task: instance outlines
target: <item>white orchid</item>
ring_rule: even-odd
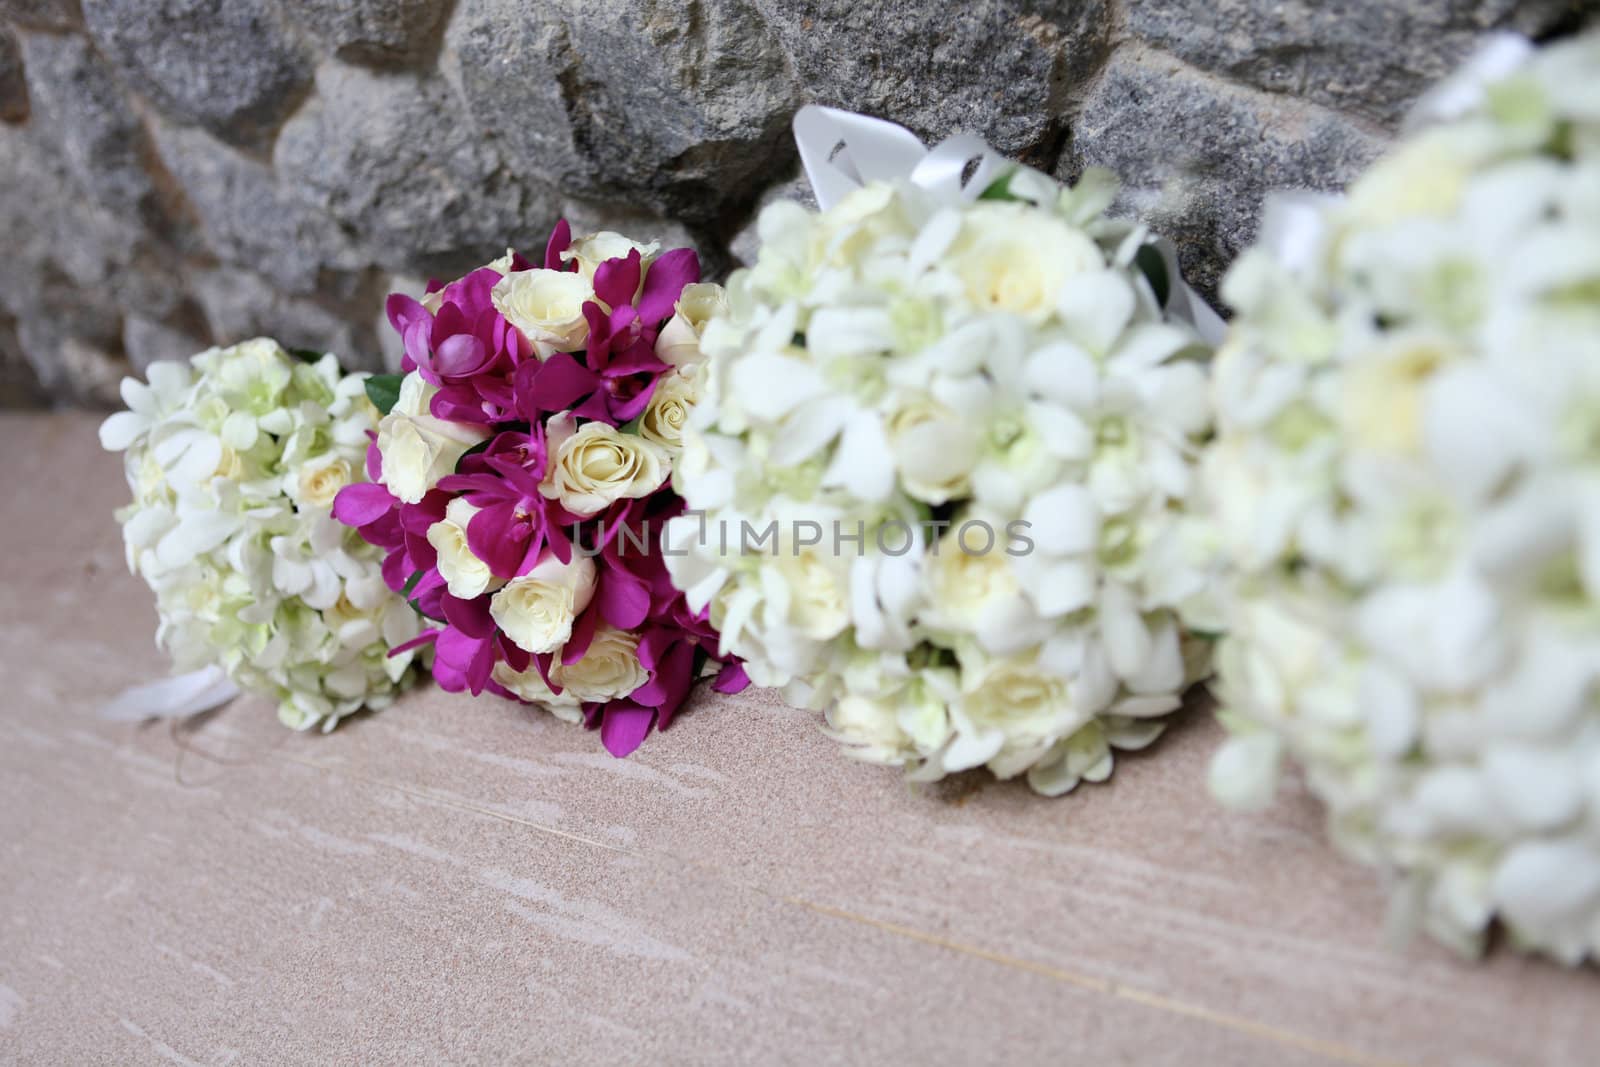
[[[1228,275],[1223,293],[1239,312],[1214,374],[1218,438],[1204,462],[1212,535],[1228,567],[1218,676],[1232,737],[1213,763],[1212,789],[1230,804],[1268,803],[1285,755],[1301,765],[1341,847],[1384,870],[1397,918],[1464,950],[1476,950],[1497,918],[1517,943],[1572,963],[1600,953],[1600,721],[1600,357],[1600,35],[1554,45],[1488,83],[1454,87],[1447,98],[1467,102],[1448,123],[1422,129],[1356,183],[1345,200],[1315,208],[1322,235],[1295,255],[1285,247],[1250,250]]]
[[[364,393],[364,375],[341,375],[334,356],[299,363],[272,340],[258,339],[197,354],[188,363],[156,362],[148,369],[149,385],[125,379],[122,392],[130,410],[112,415],[100,428],[104,447],[123,452],[134,503],[119,511],[130,568],[146,580],[158,597],[158,641],[181,671],[220,665],[237,686],[278,700],[280,719],[296,729],[331,729],[345,714],[388,704],[411,677],[411,653],[389,658],[387,650],[418,635],[417,615],[384,584],[381,552],[331,518],[332,495],[363,471],[368,431],[377,428],[378,414]]]
[[[912,184],[867,184],[821,215],[781,202],[762,212],[759,261],[729,280],[729,309],[702,327],[704,395],[690,419],[674,482],[693,511],[668,527],[668,566],[693,607],[708,606],[726,649],[744,658],[751,679],[826,712],[827,730],[861,759],[905,767],[919,781],[981,765],[1055,795],[1110,773],[1112,748],[1148,745],[1188,685],[1204,673],[1204,649],[1186,635],[1178,613],[1206,577],[1175,549],[1195,483],[1194,454],[1209,426],[1203,367],[1208,351],[1192,327],[1169,317],[1133,259],[1145,242],[1144,231],[1101,217],[1114,186],[1096,172],[1073,190],[1019,168],[989,198],[955,206]]]

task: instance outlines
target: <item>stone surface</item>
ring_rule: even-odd
[[[227,345],[261,335],[275,338],[286,347],[335,352],[346,370],[378,370],[383,368],[383,350],[374,333],[375,321],[356,319],[357,310],[382,304],[387,287],[375,282],[366,293],[346,303],[331,303],[282,293],[261,277],[236,267],[197,271],[189,280],[216,344]]]
[[[0,1060],[30,1065],[480,1064],[741,1065],[1010,1063],[1155,1067],[1391,1067],[1410,1065],[1592,1067],[1600,1038],[1594,969],[1570,971],[1501,948],[1473,964],[1429,941],[1385,944],[1383,894],[1372,871],[1337,854],[1313,798],[1292,782],[1269,812],[1225,814],[1206,794],[1206,764],[1224,731],[1203,706],[1189,709],[1148,752],[1120,755],[1113,779],[1052,800],[976,774],[917,788],[895,771],[846,759],[812,714],[785,707],[769,693],[695,693],[673,725],[624,761],[606,755],[594,734],[498,699],[422,688],[327,735],[285,731],[267,702],[249,698],[187,723],[106,723],[94,710],[125,686],[162,675],[150,592],[127,571],[112,511],[129,499],[121,461],[98,447],[95,415],[0,416],[0,455],[38,457],[8,472],[0,582],[21,610],[0,615],[0,1003]]]
[[[1122,176],[1125,188],[1116,209],[1140,217],[1177,243],[1185,276],[1212,298],[1222,270],[1254,236],[1262,197],[1268,190],[1282,188],[1337,189],[1381,152],[1386,142],[1352,119],[1328,109],[1298,105],[1283,97],[1218,82],[1166,55],[1131,44],[1119,48],[1085,101],[1074,131],[1071,153],[1061,167],[1062,176],[1074,176],[1088,166],[1108,168]]]
[[[756,7],[738,0],[667,0],[646,4],[596,4],[573,0],[532,8],[518,0],[463,0],[448,34],[463,91],[479,125],[504,143],[507,160],[520,171],[544,174],[570,193],[593,197],[633,196],[660,213],[694,224],[716,224],[750,200],[794,152],[786,142],[786,125],[797,100],[797,85],[778,42]]]
[[[318,72],[318,95],[285,126],[277,141],[274,159],[283,187],[305,203],[336,220],[376,262],[390,268],[444,276],[465,271],[499,254],[507,244],[531,247],[544,244],[557,204],[550,187],[526,179],[504,162],[493,139],[484,137],[472,126],[447,81],[404,73],[389,75],[331,61]]]
[[[24,122],[29,115],[30,107],[21,51],[17,36],[7,27],[0,23],[0,122],[16,125]]]
[[[85,0],[84,13],[90,31],[120,75],[174,120],[203,125],[225,139],[243,144],[261,143],[298,102],[312,74],[307,55],[279,20],[270,0]]]
[[[71,29],[82,25],[82,13],[78,0],[0,0],[0,17],[26,27],[55,30]]]
[[[348,61],[387,66],[420,61],[437,39],[453,0],[288,0],[284,3],[285,19],[301,26],[318,46]]]
[[[352,289],[351,273],[359,271],[367,262],[334,220],[284,190],[275,170],[267,164],[240,153],[199,129],[157,125],[157,143],[168,170],[179,183],[196,214],[206,245],[221,262],[247,267],[287,293],[329,292],[346,297]]]
[[[145,131],[103,60],[84,38],[40,32],[24,34],[23,47],[31,102],[41,132],[55,140],[77,186],[110,212],[154,218],[154,186],[144,160],[150,147]]]
[[[300,341],[355,348],[374,365],[396,351],[381,308],[388,279],[449,278],[514,246],[538,249],[560,213],[580,229],[611,228],[694,246],[712,278],[755,255],[755,212],[776,198],[805,198],[789,128],[795,109],[809,100],[877,114],[909,126],[930,143],[966,129],[1032,164],[1068,178],[1089,164],[1115,167],[1128,179],[1118,211],[1140,213],[1179,242],[1187,271],[1206,293],[1255,230],[1262,193],[1278,185],[1337,188],[1388,143],[1397,120],[1418,93],[1499,27],[1556,36],[1594,22],[1600,0],[1351,0],[985,0],[945,5],[893,0],[0,0],[0,312],[57,400],[84,403],[116,369],[191,338],[286,328]]]
[[[148,319],[138,315],[127,315],[123,321],[122,341],[123,351],[135,372],[143,373],[150,363],[158,361],[181,361],[209,346],[211,337],[202,317],[198,323],[190,322],[184,328]]]
[[[1600,6],[1595,0],[1363,0],[1333,4],[1309,0],[1264,3],[1259,0],[1134,0],[1126,4],[1128,32],[1193,64],[1259,88],[1333,106],[1389,124],[1397,123],[1411,100],[1473,51],[1486,31],[1502,28],[1535,36]]]
[[[1053,3],[1015,0],[949,5],[903,0],[864,4],[854,0],[757,0],[791,56],[806,95],[816,102],[891,117],[931,142],[962,130],[979,133],[1001,151],[1047,166],[1059,146],[1071,88],[1096,66],[1106,49],[1115,22],[1106,0],[1061,0]]]

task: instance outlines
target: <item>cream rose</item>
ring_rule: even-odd
[[[940,539],[937,554],[926,558],[928,593],[932,610],[930,622],[938,626],[976,633],[992,609],[1016,601],[1021,589],[1003,548],[998,544],[983,555],[968,553],[959,542],[962,522],[958,519]],[[985,539],[974,533],[968,537],[977,548]]]
[[[556,352],[579,350],[587,340],[588,324],[583,314],[584,304],[594,299],[591,281],[578,273],[537,268],[505,274],[491,291],[491,300],[498,311],[529,340],[541,359],[546,359]]]
[[[382,460],[382,482],[396,497],[407,503],[417,503],[444,477],[453,472],[462,455],[491,435],[487,427],[443,420],[430,415],[407,415],[399,412],[398,406],[379,423],[377,444]]]
[[[552,419],[548,427],[549,466],[540,490],[545,497],[558,500],[571,514],[586,517],[598,513],[617,500],[643,498],[665,483],[671,469],[668,454],[659,446],[636,435],[622,433],[602,422],[591,421],[574,431],[570,414]]]
[[[578,662],[568,665],[557,662],[550,667],[551,682],[563,688],[563,695],[585,702],[609,700],[629,694],[650,680],[650,674],[640,663],[637,655],[638,635],[603,624],[597,630],[590,645]]]
[[[488,565],[472,552],[468,543],[467,526],[480,509],[458,496],[447,505],[445,518],[431,525],[427,532],[427,540],[437,552],[437,568],[451,595],[461,599],[474,599],[490,589],[504,583],[493,575]]]
[[[701,348],[701,341],[706,326],[713,318],[727,313],[729,306],[725,289],[713,283],[691,283],[684,287],[675,306],[675,313],[658,335],[654,354],[663,362],[679,367],[700,362],[705,358]]]
[[[684,430],[690,414],[700,398],[700,383],[698,375],[680,372],[665,375],[658,381],[650,401],[639,422],[640,436],[675,453],[681,450]]]
[[[960,709],[973,726],[980,730],[999,730],[1005,739],[1002,751],[1011,751],[1049,744],[1075,730],[1092,717],[1076,712],[1068,696],[1069,682],[1065,677],[1040,669],[1033,656],[993,658],[982,664],[964,665]]]
[[[854,748],[854,754],[862,758],[889,765],[897,765],[905,761],[909,741],[898,723],[897,708],[891,700],[880,700],[858,695],[847,695],[825,710],[825,720],[830,731]]]
[[[491,598],[490,613],[497,625],[517,646],[531,653],[555,652],[568,640],[577,616],[589,606],[596,583],[596,569],[592,558],[575,554],[569,563],[563,564],[553,554],[549,554],[527,574],[510,580]]]
[[[579,275],[592,284],[593,277],[599,266],[609,259],[624,258],[632,251],[638,250],[641,261],[641,285],[643,280],[644,269],[655,259],[660,247],[659,242],[653,241],[647,244],[635,242],[618,233],[610,231],[601,231],[596,233],[574,239],[568,248],[561,255],[563,262],[570,263],[576,259]]]
[[[942,504],[956,497],[967,495],[969,474],[978,459],[977,444],[968,419],[964,419],[951,409],[931,399],[919,398],[897,407],[886,421],[886,428],[894,458],[907,493],[914,498],[930,504]]]
[[[553,692],[543,678],[535,664],[520,672],[514,671],[505,661],[498,661],[491,672],[493,680],[524,701],[540,706],[564,721],[575,723],[582,719],[581,701],[564,692],[559,695]]]
[[[412,371],[402,379],[397,401],[389,414],[398,413],[409,416],[429,415],[432,397],[439,391],[438,387],[429,382],[417,371]]]
[[[353,469],[348,461],[337,457],[325,456],[301,464],[294,493],[297,503],[318,507],[330,507],[339,490],[351,482]]]
[[[804,550],[797,556],[785,550],[775,557],[776,570],[785,582],[789,596],[787,619],[804,636],[817,641],[826,641],[840,634],[851,621],[845,576],[837,572],[828,560],[809,550]]]
[[[981,309],[1013,313],[1038,326],[1051,316],[1068,281],[1076,275],[1104,269],[1105,263],[1099,248],[1085,233],[1061,219],[1045,215],[1029,205],[1012,203],[979,204],[967,213],[962,244],[953,255],[970,301]]]

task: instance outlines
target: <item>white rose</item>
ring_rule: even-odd
[[[525,575],[512,579],[491,598],[490,611],[495,623],[517,646],[531,653],[554,652],[568,640],[577,616],[587,608],[592,598],[596,581],[596,567],[591,557],[575,554],[570,563],[562,564],[552,553]]]
[[[300,467],[294,491],[297,503],[320,508],[330,507],[339,490],[351,482],[353,473],[351,464],[346,460],[333,456],[326,456],[303,463]],[[238,457],[230,449],[224,448],[224,463],[232,456],[234,463],[238,463]],[[237,473],[231,469],[222,474],[226,477],[237,477]]]
[[[1044,214],[1030,205],[1015,203],[988,203],[974,206],[965,217],[962,244],[952,253],[969,300],[980,309],[1014,313],[1036,326],[1046,321],[1054,312],[1064,287],[1073,276],[1104,269],[1105,261],[1097,245],[1085,233],[1061,219]]]
[[[937,553],[924,557],[931,610],[929,622],[935,626],[976,633],[987,622],[997,622],[1006,606],[1018,604],[1021,588],[1000,540],[985,554],[967,553],[960,542],[961,520],[957,520],[939,540]],[[988,536],[975,530],[967,535],[974,548],[982,547]]]
[[[414,370],[403,377],[397,400],[390,413],[398,412],[404,415],[415,416],[430,414],[432,397],[438,393],[439,388],[426,380],[419,372]]]
[[[977,461],[977,446],[970,419],[964,419],[951,409],[931,399],[918,398],[898,407],[888,419],[885,427],[906,493],[917,499],[935,505],[968,494],[968,475]]]
[[[847,581],[827,559],[809,550],[802,550],[798,556],[782,550],[775,558],[775,566],[787,589],[789,598],[787,615],[791,624],[805,636],[815,641],[826,641],[840,634],[850,622]]]
[[[447,504],[445,519],[431,525],[427,532],[427,539],[437,552],[437,568],[451,595],[461,599],[474,599],[501,582],[493,575],[488,565],[472,552],[468,543],[467,526],[480,509],[459,497]]]
[[[574,239],[567,250],[561,253],[562,262],[569,263],[576,259],[578,266],[578,274],[592,285],[594,275],[599,266],[607,260],[626,258],[631,251],[638,250],[641,262],[641,285],[643,280],[644,269],[655,259],[660,247],[659,242],[653,241],[647,244],[637,243],[618,233],[610,231],[602,231]]]
[[[712,283],[691,283],[684,287],[675,306],[675,313],[658,335],[654,354],[663,362],[677,367],[700,362],[705,358],[701,348],[701,339],[706,326],[713,318],[727,314],[729,307],[727,295],[722,286]]]
[[[495,664],[492,674],[493,680],[520,698],[545,709],[564,721],[575,723],[581,720],[581,701],[565,692],[559,695],[553,692],[543,678],[535,664],[520,672],[515,671],[503,660]]]
[[[491,300],[498,311],[529,340],[542,360],[557,352],[571,352],[581,349],[588,337],[588,324],[583,314],[584,304],[595,299],[590,279],[578,273],[535,268],[504,275],[491,291]]]
[[[650,674],[640,663],[637,655],[638,635],[601,624],[582,658],[571,666],[556,662],[550,669],[551,682],[562,688],[564,694],[581,701],[605,701],[629,695],[650,679]]]
[[[417,503],[444,477],[453,472],[457,463],[466,452],[490,436],[489,428],[479,425],[451,422],[428,415],[408,415],[399,411],[398,406],[379,423],[377,444],[382,460],[382,482],[397,498],[408,503]]]
[[[980,732],[997,732],[1002,739],[996,752],[1002,754],[1031,751],[1048,745],[1079,728],[1092,717],[1075,710],[1070,700],[1068,679],[1039,667],[1033,654],[1028,656],[992,658],[981,664],[964,663],[960,708],[966,719]]]
[[[602,422],[592,421],[573,431],[571,417],[563,414],[549,423],[550,464],[540,489],[545,497],[558,500],[571,514],[585,517],[598,513],[617,500],[643,498],[658,489],[670,474],[670,459],[663,449],[639,436],[622,433]]]
[[[682,448],[683,432],[692,411],[700,399],[700,383],[698,377],[680,372],[665,375],[658,381],[650,401],[639,422],[639,434],[646,440],[675,452]]]
[[[891,765],[903,763],[907,756],[908,740],[898,722],[897,708],[893,700],[882,700],[856,695],[846,695],[824,711],[828,729],[841,740],[852,746],[851,754],[859,758]]]

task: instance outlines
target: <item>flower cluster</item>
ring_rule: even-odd
[[[379,415],[364,393],[364,375],[341,376],[335,356],[299,362],[272,340],[257,339],[224,349],[210,349],[185,362],[156,362],[148,368],[148,385],[126,378],[121,391],[129,410],[112,415],[101,427],[101,441],[108,450],[123,451],[134,503],[119,510],[130,568],[155,591],[160,619],[158,640],[180,671],[219,665],[239,687],[277,699],[281,721],[295,729],[330,728],[354,710],[385,707],[408,680],[411,654],[386,655],[417,635],[416,615],[384,584],[380,554],[337,523],[329,513],[337,493],[357,478],[368,435]]]
[[[1026,773],[1033,788],[1053,796],[1111,773],[1113,749],[1147,746],[1203,668],[1207,646],[1187,635],[1177,609],[1203,586],[1204,574],[1188,566],[1179,524],[1194,490],[1196,445],[1209,426],[1203,346],[1192,326],[1169,318],[1143,265],[1151,251],[1145,230],[1103,218],[1116,184],[1100,171],[1068,190],[1037,172],[1016,168],[971,201],[951,202],[909,182],[866,184],[820,215],[780,202],[761,214],[759,262],[729,281],[731,313],[713,320],[702,337],[710,375],[676,479],[693,512],[669,525],[669,568],[696,608],[703,604],[756,683],[783,687],[789,701],[825,710],[828,730],[860,759],[905,767],[920,781],[984,764],[1001,778]]]
[[[658,533],[683,506],[668,483],[701,382],[699,332],[722,298],[720,287],[698,283],[698,259],[689,248],[663,252],[607,231],[574,240],[562,221],[537,266],[513,252],[417,300],[395,294],[387,304],[390,320],[405,342],[404,375],[368,453],[374,484],[350,485],[338,498],[335,514],[387,551],[384,575],[436,624],[418,639],[435,643],[434,677],[449,691],[498,692],[600,730],[604,745],[619,757],[638,747],[653,726],[667,727],[697,678],[715,672],[717,689],[734,692],[745,683],[741,667],[718,653],[716,632],[671,586]]]
[[[1214,391],[1220,437],[1209,451],[1204,478],[1229,579],[1224,604],[1229,633],[1218,655],[1225,721],[1234,733],[1212,767],[1213,790],[1239,804],[1269,801],[1283,754],[1300,762],[1342,848],[1385,870],[1397,921],[1473,951],[1497,917],[1517,942],[1574,963],[1600,947],[1600,282],[1600,35],[1553,46],[1497,81],[1448,87],[1466,113],[1419,131],[1353,185],[1346,199],[1320,207],[1297,249],[1252,249],[1227,276],[1223,295],[1238,310],[1231,339],[1217,358]]]

